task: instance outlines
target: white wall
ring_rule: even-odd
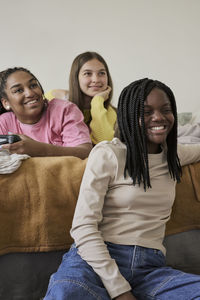
[[[89,50],[99,52],[108,63],[114,84],[114,104],[116,104],[120,92],[124,86],[137,79],[145,77],[149,77],[163,81],[172,88],[176,96],[179,112],[200,110],[199,84],[200,74],[200,61],[199,57],[200,51],[200,0],[195,0],[0,0],[0,71],[8,67],[21,66],[28,68],[36,75],[41,82],[45,90],[56,88],[68,88],[68,79],[71,63],[75,56],[82,52]]]

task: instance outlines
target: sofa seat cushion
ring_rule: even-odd
[[[61,262],[63,254],[67,251],[63,250],[61,251],[46,252],[28,253],[12,253],[0,256],[0,300],[39,300],[44,297],[46,292],[49,280],[51,274],[55,272]]]
[[[192,230],[180,233],[167,236],[164,240],[164,247],[165,245],[167,251],[166,253],[166,257],[167,265],[168,265],[176,269],[182,270],[182,271],[191,273],[198,274],[200,275],[200,230]]]

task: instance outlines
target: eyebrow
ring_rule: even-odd
[[[106,71],[106,69],[104,68],[100,69],[99,68],[98,72],[101,71]],[[89,71],[93,71],[90,69],[85,69],[81,72]]]
[[[19,84],[16,84],[10,87],[10,89],[16,88],[21,86],[20,82]],[[31,83],[33,81],[37,81],[37,79],[35,79],[34,77],[32,78],[27,82]]]
[[[171,103],[166,103],[162,105],[162,107],[165,106],[171,106]],[[144,103],[144,107],[150,107],[151,109],[152,106]]]

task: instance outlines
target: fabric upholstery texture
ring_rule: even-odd
[[[0,175],[0,235],[0,255],[13,252],[35,252],[59,250],[68,248],[72,242],[69,232],[78,195],[80,184],[87,160],[82,160],[75,157],[37,157],[26,160],[17,171],[11,174]]]
[[[0,175],[0,237],[0,255],[13,252],[33,252],[62,250],[68,248],[72,242],[69,232],[78,195],[81,181],[87,160],[83,160],[73,157],[40,157],[35,158],[30,158],[22,163],[21,167],[15,172],[11,174]],[[183,167],[182,182],[176,186],[176,198],[173,206],[171,218],[167,224],[166,231],[166,235],[174,234],[194,229],[200,229],[200,162]]]
[[[166,229],[166,235],[175,234],[181,232],[183,232],[194,229],[200,229],[200,217],[199,219],[200,213],[200,162],[188,165],[183,168],[183,173],[181,183],[176,185],[176,196],[174,204],[172,210],[171,217],[167,224]]]

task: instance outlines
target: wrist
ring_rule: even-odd
[[[103,97],[101,96],[96,96],[92,99],[91,104],[91,112],[93,112],[97,111],[99,114],[99,111],[101,111],[105,109],[104,105],[104,101],[105,101]]]

